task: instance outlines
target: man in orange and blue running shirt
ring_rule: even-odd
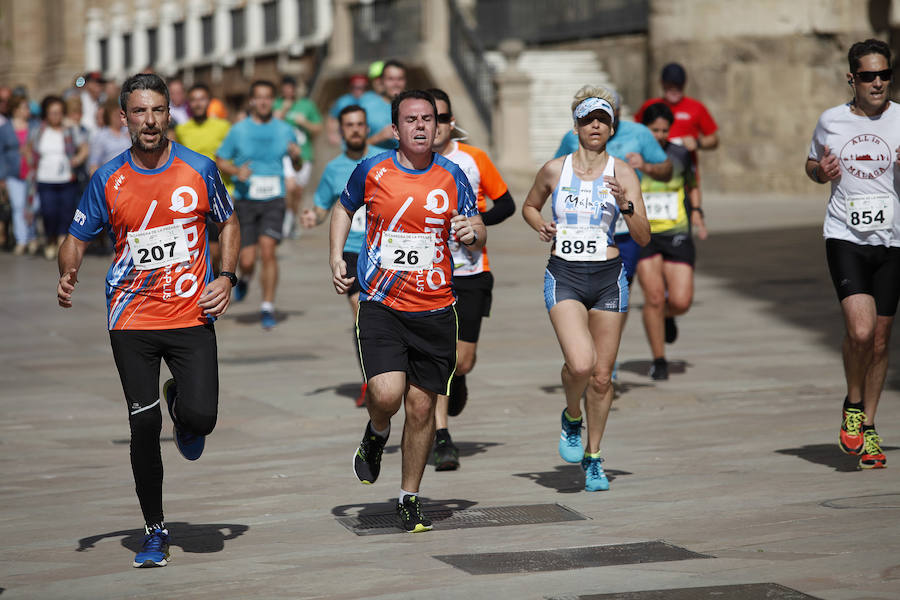
[[[393,133],[400,147],[364,160],[355,168],[331,216],[330,261],[336,293],[342,294],[355,282],[343,258],[343,247],[356,209],[366,207],[366,237],[358,258],[356,275],[361,287],[357,329],[361,360],[368,387],[367,409],[371,418],[352,462],[359,482],[373,484],[379,475],[381,456],[390,432],[390,420],[405,401],[405,420],[402,441],[402,478],[397,510],[403,528],[409,532],[429,531],[432,525],[422,512],[418,490],[435,433],[434,413],[437,394],[447,394],[456,364],[457,323],[452,285],[453,264],[448,245],[452,237],[473,251],[483,248],[487,232],[477,209],[474,192],[460,167],[432,150],[437,112],[433,97],[423,90],[409,90],[396,96],[391,106]]]
[[[162,500],[163,468],[159,440],[162,423],[159,389],[160,360],[164,358],[173,376],[162,388],[174,429],[176,447],[187,460],[197,460],[217,420],[218,382],[216,338],[212,322],[228,308],[240,240],[239,226],[231,201],[213,161],[166,138],[170,116],[166,83],[155,74],[138,74],[124,81],[119,102],[132,140],[132,147],[98,169],[90,180],[58,255],[60,277],[57,290],[58,305],[69,309],[83,256],[92,239],[105,230],[115,243],[115,254],[106,279],[109,336],[129,412],[131,465],[145,524],[145,539],[133,562],[133,567],[163,567],[169,561],[169,535],[164,523]],[[214,278],[207,243],[206,218],[208,214],[219,227],[223,270]]]
[[[457,416],[465,406],[468,394],[465,375],[474,367],[482,317],[489,317],[492,299],[493,278],[486,248],[472,250],[451,239],[450,248],[454,262],[453,285],[457,300],[456,309],[458,317],[457,365],[451,385],[449,396],[439,395],[436,406],[436,431],[433,455],[436,471],[456,470],[459,466],[459,453],[448,431],[448,416]],[[465,174],[477,197],[477,206],[485,226],[496,225],[515,213],[515,204],[501,175],[486,153],[480,149],[451,138],[455,128],[450,99],[442,89],[429,89],[435,99],[437,111],[437,126],[433,150],[459,165]],[[487,209],[487,200],[491,201],[492,207]]]

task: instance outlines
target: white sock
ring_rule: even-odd
[[[419,492],[409,492],[401,489],[400,491],[399,498],[399,503],[402,504],[406,496],[418,496]]]
[[[375,429],[373,425],[372,426],[371,421],[369,425],[372,431],[377,435],[382,438],[387,439],[389,436],[391,427],[389,422],[388,425],[385,429],[380,431]]]
[[[261,311],[264,312],[274,312],[274,303],[265,301],[261,303]]]

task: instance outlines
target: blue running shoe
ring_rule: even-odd
[[[583,418],[573,422],[568,419],[564,410],[561,417],[562,425],[562,430],[558,448],[561,458],[567,462],[572,463],[580,463],[584,454],[584,450],[582,446],[581,433]]]
[[[274,313],[270,311],[261,311],[260,315],[260,319],[263,329],[268,330],[273,329],[276,325],[276,319]]]
[[[202,455],[205,444],[205,436],[196,435],[186,432],[181,431],[177,424],[177,422],[174,412],[174,407],[177,391],[176,385],[174,379],[170,379],[163,385],[163,392],[173,424],[173,436],[177,447],[182,456],[188,460],[196,460]]]
[[[618,379],[618,372],[619,362],[617,359],[614,363],[613,369],[611,375],[611,382],[615,383]]]
[[[604,472],[602,465],[603,459],[599,457],[595,457],[584,456],[581,462],[586,477],[585,486],[585,491],[604,491],[609,490],[609,482]]]
[[[145,536],[141,551],[136,554],[133,563],[133,567],[138,568],[142,568],[163,567],[167,565],[170,557],[169,550],[169,537],[168,530],[157,526],[145,526]]]
[[[233,300],[236,302],[241,302],[246,296],[248,289],[248,283],[241,278],[236,285],[233,290]]]

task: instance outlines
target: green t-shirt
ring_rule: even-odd
[[[284,120],[294,126],[298,133],[298,142],[301,148],[301,156],[304,161],[312,161],[314,157],[314,151],[311,136],[306,129],[295,124],[294,119],[296,115],[301,114],[311,123],[322,123],[322,118],[315,104],[308,98],[300,98],[294,102],[285,115]],[[280,110],[284,102],[284,98],[277,98],[273,106],[274,111]]]

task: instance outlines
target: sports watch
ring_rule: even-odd
[[[621,214],[626,215],[633,215],[634,213],[634,206],[632,201],[628,201],[628,205],[627,209],[620,209]]]
[[[227,278],[230,282],[232,287],[236,286],[238,282],[238,279],[235,273],[227,271],[220,271],[219,276],[223,276]]]

